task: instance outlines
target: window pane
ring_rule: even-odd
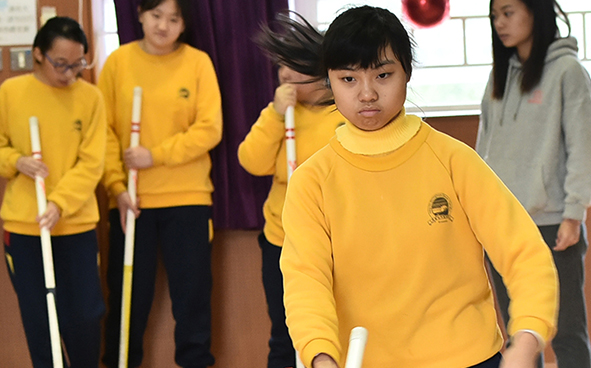
[[[111,32],[116,33],[118,29],[117,24],[115,8],[113,0],[104,0],[103,4],[104,6],[104,27],[103,32]]]
[[[343,7],[349,3],[345,0],[342,1],[338,0],[317,0],[317,15],[318,23],[331,23],[334,18]]]
[[[583,11],[587,11],[591,10],[591,3],[587,1],[583,0],[558,0],[558,2],[563,10],[566,12]]]
[[[317,19],[319,24],[330,24],[335,17],[344,9],[350,8],[355,6],[368,5],[384,8],[388,9],[397,15],[401,14],[401,1],[383,0],[354,1],[348,0],[317,0]]]
[[[450,16],[453,17],[478,16],[488,16],[489,12],[489,1],[459,0],[450,0]]]
[[[417,61],[420,66],[449,65],[460,65],[464,64],[464,58],[463,33],[462,20],[456,19],[448,20],[433,28],[421,29],[416,29],[413,31],[415,40],[418,46],[417,51]]]
[[[591,59],[591,13],[585,15],[586,35],[586,57],[587,59]]]
[[[410,101],[416,104],[426,112],[437,111],[433,116],[445,111],[457,114],[467,110],[478,113],[481,97],[485,87],[491,67],[492,59],[490,23],[488,19],[489,0],[450,0],[450,19],[435,27],[423,29],[414,29],[402,16],[401,0],[299,0],[295,2],[309,1],[317,6],[317,14],[321,29],[325,30],[342,8],[352,5],[372,5],[386,8],[397,14],[413,35],[417,45],[416,52],[417,62],[409,87],[408,111],[417,110]],[[558,0],[564,11],[578,14],[569,14],[572,36],[577,38],[579,45],[579,57],[584,60],[585,67],[591,71],[591,0]],[[563,22],[559,20],[560,34],[564,36],[568,33]]]
[[[492,63],[492,38],[489,18],[475,18],[466,20],[466,44],[467,64],[488,64]]]
[[[362,4],[369,5],[384,8],[389,10],[398,16],[402,13],[402,10],[401,1],[383,0],[370,0],[366,1],[356,2],[361,5],[364,5]]]
[[[117,34],[105,34],[104,36],[105,52],[105,57],[115,50],[119,47],[119,38]]]
[[[469,66],[466,67],[428,68],[414,70],[408,89],[407,106],[410,108],[415,105],[422,109],[429,110],[429,107],[442,107],[438,110],[448,110],[453,106],[461,106],[478,110],[491,69],[491,66]]]
[[[583,15],[579,13],[577,14],[570,14],[569,19],[571,26],[571,35],[577,39],[579,48],[579,58],[583,59],[585,56],[584,38]],[[561,35],[566,36],[568,33],[568,29],[563,22],[559,21],[559,28],[560,24],[564,25],[565,30],[560,29]]]

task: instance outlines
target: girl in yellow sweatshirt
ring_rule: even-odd
[[[263,207],[265,222],[264,228],[258,239],[262,254],[262,273],[269,314],[272,324],[269,346],[268,368],[295,367],[295,352],[285,324],[285,311],[283,305],[283,280],[279,267],[279,259],[284,236],[281,218],[287,185],[287,168],[284,115],[288,105],[294,106],[297,164],[302,163],[319,149],[328,143],[336,128],[345,121],[342,115],[332,107],[319,107],[314,104],[327,93],[323,82],[308,82],[310,77],[295,71],[285,66],[280,66],[278,72],[281,85],[276,89],[274,99],[263,111],[238,149],[239,162],[249,173],[259,176],[273,175],[273,179],[271,189]]]
[[[64,350],[73,368],[99,367],[101,319],[105,309],[101,292],[97,261],[98,246],[95,227],[100,217],[94,191],[101,177],[104,163],[106,132],[105,108],[100,91],[94,86],[77,77],[86,66],[87,40],[79,24],[70,18],[57,17],[49,20],[38,32],[33,43],[34,73],[7,79],[0,88],[0,175],[8,180],[0,214],[4,223],[4,249],[11,280],[17,295],[32,362],[34,367],[51,367],[52,361],[40,238],[40,227],[48,227],[51,231],[56,286],[55,291],[58,319]],[[29,122],[31,116],[38,117],[43,161],[32,158]],[[46,213],[37,217],[37,205],[34,179],[36,175],[44,177],[48,203]]]
[[[168,277],[173,315],[175,319],[176,363],[182,367],[207,367],[215,362],[210,350],[211,310],[211,210],[213,186],[210,177],[211,163],[209,151],[220,142],[222,131],[221,99],[214,67],[208,55],[182,42],[190,4],[188,0],[142,0],[139,7],[139,17],[144,33],[143,39],[122,46],[110,55],[99,78],[98,84],[105,96],[108,126],[107,153],[103,181],[110,198],[110,246],[108,272],[109,306],[106,323],[104,364],[116,368],[119,354],[119,334],[125,222],[127,210],[132,209],[136,214],[135,245],[128,361],[130,367],[140,366],[143,357],[142,342],[153,297],[158,253],[160,248]],[[139,148],[129,148],[131,124],[132,95],[135,86],[142,86],[143,92]],[[127,169],[138,169],[138,207],[133,205],[127,192]]]
[[[328,76],[337,108],[349,120],[329,143],[296,170],[288,187],[283,215],[285,239],[280,263],[284,278],[287,326],[305,365],[314,368],[343,368],[349,333],[354,326],[365,326],[369,334],[363,368],[397,367],[402,368],[533,368],[538,353],[555,332],[557,305],[557,279],[552,257],[536,226],[519,202],[472,149],[428,126],[417,117],[406,114],[404,108],[407,84],[412,72],[412,41],[398,18],[387,10],[366,6],[347,10],[337,17],[326,32],[322,45],[321,72]],[[485,271],[484,250],[505,280],[512,299],[509,333],[513,341],[501,358],[502,338],[497,322],[493,294]]]
[[[278,77],[280,84],[275,91],[274,100],[264,109],[238,149],[238,157],[241,164],[249,173],[259,176],[273,175],[272,186],[263,207],[263,213],[265,220],[264,228],[258,239],[262,254],[262,277],[268,308],[268,313],[272,323],[267,368],[295,367],[296,361],[294,348],[285,323],[283,279],[278,265],[284,238],[282,214],[288,180],[285,135],[285,115],[288,106],[294,106],[296,153],[296,163],[301,164],[327,143],[334,134],[335,129],[344,122],[343,116],[332,107],[322,107],[317,104],[331,95],[322,79],[312,76],[313,72],[302,68],[297,71],[282,64],[280,57],[285,49],[282,38],[264,25],[256,42],[273,62],[278,65]],[[320,56],[304,48],[297,50],[298,58],[306,57],[316,59]],[[316,46],[320,45],[323,36],[318,32],[311,29],[309,40],[316,40]]]

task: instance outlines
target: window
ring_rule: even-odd
[[[492,58],[490,22],[488,16],[489,0],[450,0],[450,18],[434,28],[416,29],[403,20],[401,1],[383,0],[357,1],[353,0],[290,0],[290,8],[301,14],[311,23],[324,31],[333,19],[342,9],[352,5],[360,5],[364,4],[386,8],[399,16],[417,43],[416,55],[417,61],[408,89],[407,104],[407,111],[428,116],[471,115],[480,113],[480,103],[491,68]],[[576,0],[558,0],[563,9],[568,15],[571,25],[571,35],[577,38],[579,47],[579,56],[586,68],[591,72],[591,2]],[[562,36],[567,34],[566,25],[559,21]]]
[[[98,75],[106,59],[110,53],[119,47],[119,40],[117,32],[117,23],[114,0],[93,0],[93,13],[95,28],[95,39],[97,48],[96,57],[97,64],[95,70]]]

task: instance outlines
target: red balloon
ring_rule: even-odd
[[[402,7],[405,17],[416,26],[420,28],[426,28],[435,26],[439,24],[449,16],[449,0],[402,0]]]

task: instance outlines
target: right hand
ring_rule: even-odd
[[[563,219],[559,227],[557,234],[556,244],[553,250],[556,251],[563,251],[573,245],[577,244],[580,238],[581,221],[572,219]]]
[[[59,220],[61,216],[61,210],[58,205],[51,201],[48,201],[46,210],[43,215],[37,216],[36,220],[39,222],[40,228],[47,228],[48,230],[52,230]]]
[[[138,147],[129,148],[124,151],[124,156],[123,156],[125,164],[129,169],[144,169],[149,168],[153,166],[153,158],[150,150],[142,146],[136,146]]]
[[[34,179],[36,175],[43,178],[47,177],[49,173],[48,168],[42,161],[36,159],[31,156],[22,156],[17,159],[16,165],[16,169],[21,173]]]
[[[288,106],[295,106],[297,101],[297,91],[293,84],[288,83],[284,83],[278,87],[275,91],[273,106],[276,112],[284,116]]]
[[[503,357],[499,368],[535,368],[538,355],[542,349],[536,337],[531,333],[524,331],[519,331],[512,340],[511,346],[507,348],[503,354]]]
[[[138,218],[140,214],[140,211],[138,207],[132,203],[131,197],[126,190],[117,196],[117,203],[118,209],[120,213],[121,226],[125,234],[126,230],[126,224],[128,209],[131,209],[135,216],[135,218]]]
[[[332,357],[327,354],[323,353],[319,354],[313,359],[312,364],[312,368],[339,368],[337,364]]]

